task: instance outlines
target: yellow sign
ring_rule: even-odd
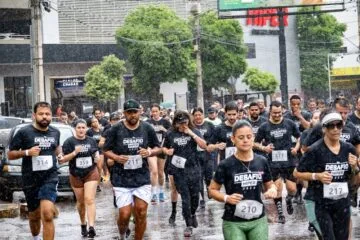
[[[357,89],[357,85],[356,81],[352,80],[335,80],[331,81],[331,88],[334,90],[343,90],[347,89],[349,90],[353,89]]]
[[[331,71],[331,76],[347,76],[356,75],[360,75],[360,67],[348,67],[344,68],[333,68]]]

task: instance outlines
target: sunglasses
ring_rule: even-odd
[[[336,126],[336,128],[341,130],[342,128],[343,130],[343,122],[338,122],[336,123],[332,123],[328,124],[325,126],[326,128],[331,130],[335,128]]]

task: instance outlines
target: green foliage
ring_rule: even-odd
[[[201,34],[201,53],[203,72],[203,81],[204,89],[218,88],[223,87],[231,89],[231,85],[227,81],[231,76],[237,78],[245,72],[247,66],[245,58],[246,56],[246,47],[243,42],[243,32],[238,20],[220,20],[214,11],[209,11],[202,14],[200,18]],[[194,25],[194,20],[192,20],[192,25]]]
[[[346,29],[346,25],[344,24],[338,23],[335,17],[326,13],[320,14],[305,14],[297,16],[297,24],[298,42],[300,54],[300,63],[302,87],[306,94],[310,96],[318,96],[322,97],[327,96],[328,88],[328,69],[327,62],[328,53],[334,53],[338,52],[343,43],[342,40],[342,36]],[[305,7],[302,11],[309,11]]]
[[[263,71],[258,70],[260,69],[254,68],[249,68],[246,72],[244,77],[241,81],[248,85],[251,90],[256,91],[266,91],[270,94],[274,93],[277,88],[279,85],[279,81],[277,81],[275,77],[270,73]]]
[[[115,101],[119,97],[123,83],[123,76],[126,72],[126,68],[124,66],[125,62],[119,59],[114,55],[110,55],[104,57],[102,62],[98,65],[96,65],[89,69],[85,76],[85,91],[88,96],[98,99],[103,102],[111,101]]]
[[[117,42],[127,50],[130,62],[133,68],[134,79],[133,80],[133,88],[139,93],[145,93],[155,98],[158,97],[160,84],[164,82],[173,82],[180,81],[184,78],[190,79],[194,78],[195,68],[194,60],[191,58],[192,48],[192,41],[180,42],[193,38],[192,33],[186,21],[179,18],[172,10],[165,6],[143,6],[138,8],[127,16],[124,25],[117,30],[116,35]],[[136,41],[128,40],[135,39]]]

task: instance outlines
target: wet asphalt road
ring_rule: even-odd
[[[308,240],[317,239],[314,234],[308,231],[308,224],[305,217],[305,212],[304,205],[294,205],[295,209],[294,214],[290,216],[286,215],[287,224],[280,224],[276,223],[277,216],[274,205],[272,201],[265,201],[269,223],[270,235],[270,239],[275,240],[306,239]],[[181,215],[181,201],[178,202],[178,212],[175,227],[169,226],[168,219],[171,209],[171,203],[168,198],[164,203],[149,206],[148,213],[148,224],[145,239],[154,240],[158,240],[162,239],[171,240],[184,239],[183,232],[185,225]],[[96,239],[101,239],[105,240],[118,239],[118,232],[116,224],[117,212],[112,203],[112,190],[108,184],[102,184],[102,192],[97,194],[97,211],[96,224],[95,228],[98,235]],[[193,237],[186,239],[207,240],[219,240],[223,239],[221,226],[222,222],[223,204],[212,200],[208,201],[205,209],[200,209],[197,213],[197,218],[199,223],[199,227],[193,231]],[[60,213],[59,217],[55,220],[56,234],[56,239],[63,240],[70,240],[85,239],[80,236],[80,221],[75,206],[75,202],[70,199],[60,199],[56,205],[59,209]],[[16,218],[0,219],[0,240],[21,240],[30,239],[31,235],[29,229],[27,220],[23,220],[18,217]],[[353,239],[360,239],[360,214],[352,217],[354,226],[353,235]],[[133,230],[134,225],[131,223],[130,228]]]

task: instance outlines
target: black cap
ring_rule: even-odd
[[[140,105],[137,101],[133,99],[131,99],[127,100],[124,104],[124,111],[135,110],[140,110]]]
[[[120,118],[120,117],[119,113],[115,112],[113,112],[112,114],[111,112],[110,119],[111,120],[119,120]]]
[[[182,113],[178,114],[174,117],[174,122],[177,123],[183,123],[189,120],[185,114],[180,114]]]
[[[209,107],[207,111],[209,112],[207,113],[213,113],[217,112],[217,109],[214,107]]]

